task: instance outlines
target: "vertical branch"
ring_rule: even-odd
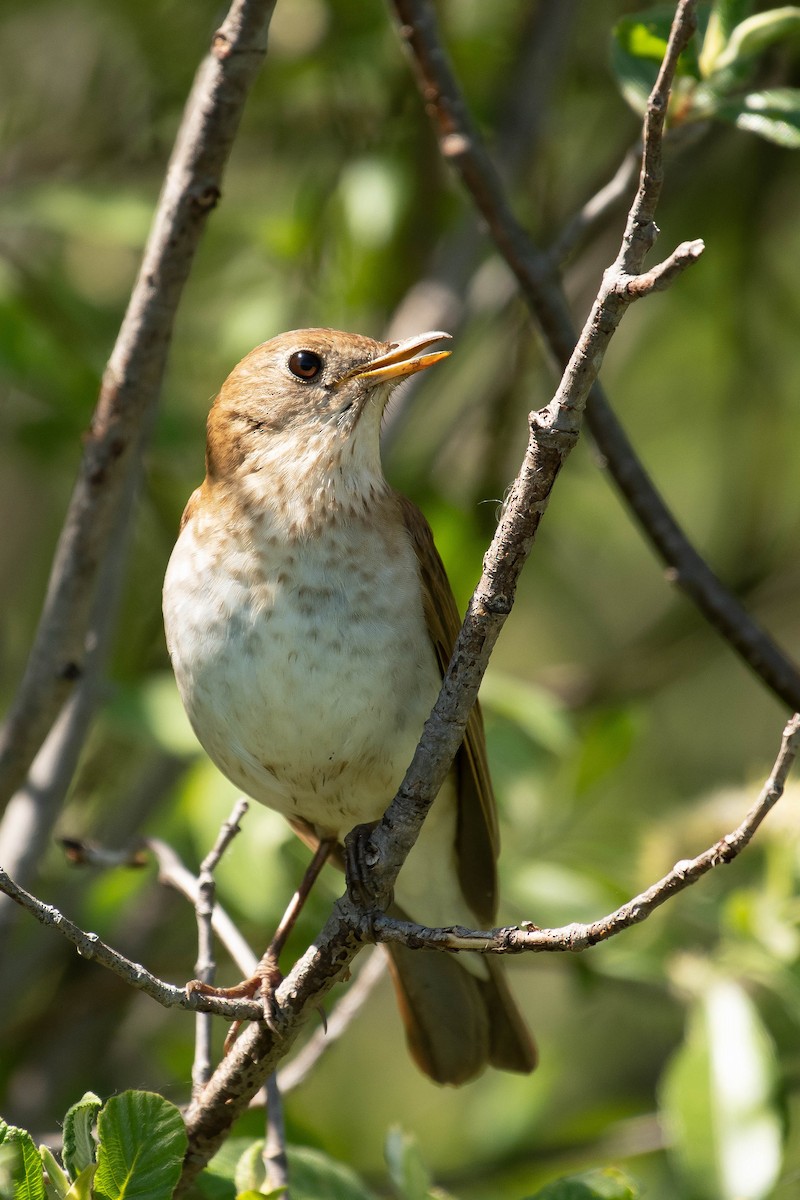
[[[230,817],[223,825],[213,847],[201,864],[197,885],[195,904],[198,933],[198,952],[196,964],[197,979],[206,984],[212,984],[215,976],[216,964],[214,951],[213,924],[216,885],[213,874],[223,854],[233,839],[241,830],[240,823],[249,808],[249,802],[241,797],[236,803]],[[212,1019],[210,1013],[198,1012],[195,1019],[195,1053],[192,1072],[193,1096],[198,1096],[210,1077],[212,1069],[211,1060]]]
[[[98,402],[85,441],[82,461],[53,563],[45,603],[24,677],[0,734],[0,803],[5,803],[24,780],[33,759],[84,670],[87,652],[87,636],[102,563],[113,538],[123,535],[115,528],[128,478],[140,456],[153,421],[178,303],[208,216],[219,199],[223,171],[232,146],[248,91],[265,57],[268,28],[275,0],[235,0],[198,73],[182,119],[137,281],[103,379]]]
[[[288,1162],[286,1148],[286,1137],[282,1099],[277,1075],[274,1071],[268,1076],[266,1084],[267,1106],[266,1134],[263,1155],[267,1191],[271,1192],[284,1187],[283,1200],[290,1200]]]

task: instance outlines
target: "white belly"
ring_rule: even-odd
[[[323,549],[311,541],[260,549],[257,572],[245,571],[245,550],[226,543],[225,571],[220,566],[220,542],[215,538],[198,538],[191,520],[184,528],[170,562],[163,591],[167,640],[183,702],[200,742],[223,773],[251,797],[290,818],[302,818],[322,837],[342,839],[355,825],[379,819],[398,788],[439,690],[441,677],[424,619],[415,551],[404,535],[387,546],[374,534],[367,555],[361,528],[356,552],[352,527],[341,530]],[[396,900],[412,918],[434,925],[474,923],[457,879],[455,848],[457,812],[455,781],[451,774],[437,798],[395,890]],[[253,566],[252,545],[247,548],[247,564]]]
[[[253,546],[247,546],[248,575],[244,569],[244,549],[226,549],[225,570],[220,567],[219,545],[205,537],[201,545],[190,522],[182,533],[167,572],[164,597],[167,638],[182,699],[201,743],[223,772],[251,796],[289,817],[301,817],[322,833],[342,837],[354,824],[379,818],[401,780],[440,685],[439,670],[425,630],[414,551],[410,544],[386,546],[373,534],[364,553],[364,528],[358,530],[358,553],[353,546],[353,529],[338,530],[335,538],[261,548],[253,572]]]

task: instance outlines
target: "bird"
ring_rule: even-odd
[[[447,358],[450,351],[429,349],[450,336],[437,330],[394,342],[317,327],[283,333],[256,347],[230,372],[207,417],[206,478],[188,501],[165,577],[163,606],[167,644],[182,701],[201,745],[222,773],[251,798],[282,814],[310,847],[341,846],[352,828],[379,820],[401,782],[439,691],[461,622],[448,578],[424,514],[385,480],[380,453],[380,427],[389,396],[398,382]],[[409,1050],[422,1071],[439,1084],[463,1084],[488,1066],[527,1073],[536,1066],[537,1050],[508,987],[499,957],[390,945],[387,949]],[[456,760],[396,881],[391,914],[432,926],[491,926],[496,916],[498,828],[480,709],[475,706]]]

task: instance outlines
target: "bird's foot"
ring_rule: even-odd
[[[371,875],[374,853],[370,845],[371,835],[379,821],[356,825],[345,838],[345,871],[348,892],[352,900],[362,908],[371,909],[375,902],[374,889]]]
[[[256,974],[235,985],[227,988],[208,984],[196,979],[189,981],[186,985],[187,994],[196,993],[222,999],[252,999],[257,993],[261,986],[261,977]]]
[[[283,978],[276,960],[268,950],[258,965],[255,974],[231,987],[224,988],[193,980],[186,984],[187,995],[196,992],[205,995],[227,999],[254,999],[260,992],[264,1008],[264,1021],[273,1032],[277,1032],[277,1007],[275,1003],[275,993]],[[223,1048],[224,1056],[229,1053],[241,1029],[243,1022],[238,1020],[232,1023],[227,1033]]]

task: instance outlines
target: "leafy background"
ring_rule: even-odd
[[[549,400],[554,382],[537,334],[439,157],[386,9],[376,0],[278,0],[266,69],[258,82],[180,314],[158,426],[147,459],[116,642],[98,718],[55,833],[121,846],[141,832],[164,837],[195,865],[210,846],[234,794],[200,754],[179,708],[161,632],[160,585],[184,500],[201,477],[205,411],[226,373],[253,345],[286,328],[323,324],[381,336],[410,287],[440,268],[454,281],[455,355],[395,410],[387,440],[386,473],[427,512],[462,605],[476,579],[498,505],[525,445],[527,412]],[[432,1177],[464,1200],[525,1196],[556,1175],[611,1163],[624,1167],[653,1199],[795,1196],[800,1176],[799,1100],[800,972],[797,787],[793,787],[745,856],[622,937],[579,957],[531,956],[510,964],[514,987],[536,1030],[543,1064],[531,1079],[489,1074],[460,1091],[436,1089],[408,1061],[388,983],[286,1105],[290,1139],[346,1162],[377,1190],[388,1188],[383,1142],[394,1124],[416,1137]],[[490,753],[504,825],[501,920],[557,924],[600,916],[737,823],[769,771],[786,713],[671,587],[583,442],[563,473],[484,689]],[[7,703],[23,668],[98,383],[127,298],[186,91],[222,11],[212,3],[6,0],[0,19],[0,399],[0,688]],[[684,88],[724,120],[690,121],[674,142],[659,220],[664,251],[685,238],[704,237],[708,252],[674,289],[632,309],[610,350],[603,379],[645,462],[703,553],[791,654],[798,648],[800,379],[800,174],[791,149],[734,127],[727,75],[717,93],[692,73]],[[537,4],[451,0],[439,7],[448,43],[479,121],[510,168],[517,210],[544,244],[615,169],[640,129],[611,69],[612,24],[636,11],[636,4]],[[0,1105],[6,1118],[46,1136],[81,1093],[150,1087],[180,1104],[188,1093],[193,1038],[189,1018],[163,1012],[20,915],[2,947]],[[194,923],[185,903],[157,886],[154,870],[75,871],[53,840],[40,865],[35,891],[157,973],[179,984],[193,975]],[[257,947],[263,944],[302,869],[305,853],[272,813],[254,811],[219,872],[220,895]],[[619,212],[600,226],[566,270],[574,312],[582,317],[619,240]],[[800,45],[791,30],[750,62],[751,91],[800,85]],[[295,946],[311,938],[343,882],[331,871],[305,916]],[[614,61],[631,101],[630,34],[645,28],[638,18],[619,27]],[[545,24],[553,39],[547,60],[524,58]],[[742,17],[752,5],[718,4],[717,12]],[[256,1114],[238,1132],[258,1132]]]

